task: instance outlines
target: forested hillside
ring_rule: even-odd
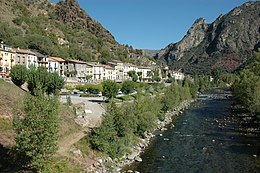
[[[233,92],[236,98],[252,113],[258,115],[260,114],[260,48],[257,53],[255,53],[254,57],[251,61],[240,74],[238,79],[235,82],[232,87]]]
[[[94,20],[81,8],[76,0],[67,0],[56,3],[52,3],[47,0],[0,0],[0,40],[6,44],[15,47],[36,50],[43,54],[48,55],[61,57],[67,59],[77,59],[85,61],[94,61],[106,62],[112,59],[116,59],[124,61],[130,61],[141,64],[145,61],[142,57],[138,60],[129,58],[129,54],[138,54],[138,51],[129,48],[129,47],[120,45],[114,38],[111,33]]]

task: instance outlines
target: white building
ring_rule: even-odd
[[[92,80],[95,82],[99,82],[103,80],[104,70],[103,64],[102,66],[101,64],[94,62],[87,62],[86,64],[92,68]]]
[[[183,80],[185,78],[185,74],[181,72],[177,71],[172,71],[171,74],[172,78],[174,78],[176,80]]]
[[[143,80],[151,79],[152,77],[152,69],[149,67],[139,66],[137,72],[141,72],[142,74],[141,75]]]
[[[129,71],[133,71],[138,72],[138,67],[134,65],[130,64],[123,64],[123,70],[124,76],[123,80],[127,80],[131,78],[130,77],[128,74]]]
[[[103,65],[104,69],[103,78],[103,80],[116,80],[116,70],[111,66],[107,65]]]
[[[116,81],[123,81],[124,79],[124,65],[122,61],[114,60],[110,62],[108,62],[108,65],[112,66],[115,70],[116,76]]]
[[[48,71],[53,73],[55,72],[59,74],[59,76],[65,77],[64,76],[64,66],[65,60],[61,58],[55,57],[49,57],[48,60]]]
[[[37,68],[38,66],[38,59],[35,53],[30,50],[18,49],[16,51],[17,55],[16,53],[16,64],[24,65],[28,70],[31,66],[33,66]]]

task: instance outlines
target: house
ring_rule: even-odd
[[[76,60],[66,60],[65,63],[65,73],[67,77],[75,77],[79,79],[85,80],[87,75],[87,63],[82,61]]]
[[[171,74],[172,78],[174,78],[176,80],[183,80],[185,78],[185,74],[181,72],[177,71],[172,71]]]
[[[113,68],[115,69],[116,75],[116,81],[123,81],[124,79],[124,63],[122,61],[114,60],[110,62],[108,62],[108,66],[109,65]]]
[[[36,53],[32,52],[34,51],[23,49],[18,49],[20,48],[16,49],[16,64],[24,65],[28,70],[31,66],[32,66],[37,68],[38,66],[38,59]]]
[[[38,66],[41,67],[45,67],[48,71],[48,56],[42,54],[38,52],[35,52],[36,57],[37,55],[38,61]]]
[[[87,62],[86,64],[92,68],[92,80],[95,82],[99,82],[103,80],[104,70],[104,69],[103,65],[100,64],[96,62]]]
[[[64,76],[65,71],[64,66],[65,60],[61,58],[57,57],[48,57],[48,71],[53,73],[55,72],[59,74],[59,76],[65,77]]]
[[[12,48],[8,47],[4,46],[6,45],[1,44],[0,51],[0,76],[2,77],[9,76],[10,71],[13,66],[15,65],[15,61],[16,53]]]
[[[133,71],[138,72],[138,67],[134,65],[126,63],[123,65],[123,70],[124,76],[123,80],[127,80],[131,78],[130,77],[128,73],[129,71]]]
[[[103,78],[103,80],[116,80],[116,70],[111,66],[107,65],[103,65],[104,69]]]
[[[142,80],[147,80],[152,78],[152,69],[149,67],[139,66],[137,72],[141,73],[141,76]]]

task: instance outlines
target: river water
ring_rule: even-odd
[[[222,90],[214,90],[199,97],[197,102],[189,109],[184,112],[173,124],[169,125],[168,130],[154,138],[150,145],[141,156],[143,162],[133,164],[126,168],[143,173],[256,173],[260,172],[260,143],[259,120],[256,120],[251,117],[247,117],[239,111],[231,111],[232,100],[226,96],[228,91]]]

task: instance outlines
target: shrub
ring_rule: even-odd
[[[11,73],[10,74],[12,82],[16,85],[20,87],[22,85],[25,83],[28,77],[27,74],[28,76],[28,71],[25,66],[21,65],[16,65],[11,69]]]

